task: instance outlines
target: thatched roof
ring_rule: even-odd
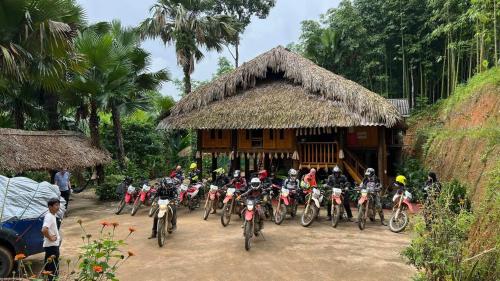
[[[91,146],[90,140],[80,133],[68,131],[29,131],[10,129],[0,129],[0,171],[20,172],[30,170],[45,170],[58,169],[64,167],[72,168],[89,167],[106,163],[111,161],[110,153],[104,150],[97,149]]]
[[[171,109],[171,115],[160,122],[158,129],[228,129],[251,128],[290,128],[343,127],[370,125],[392,127],[402,120],[402,116],[394,106],[384,98],[353,82],[318,66],[309,60],[280,46],[259,56],[184,97]]]

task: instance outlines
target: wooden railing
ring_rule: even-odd
[[[366,167],[354,154],[349,151],[345,149],[343,150],[344,156],[343,163],[348,173],[349,173],[356,183],[360,183],[362,181],[364,173],[366,169]]]
[[[338,163],[338,144],[335,142],[307,142],[305,143],[301,143],[299,148],[300,160],[301,166],[306,166],[310,165],[311,167],[318,166],[333,166]]]

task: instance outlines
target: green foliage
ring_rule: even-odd
[[[413,195],[415,200],[419,202],[423,202],[424,197],[423,188],[427,179],[428,172],[422,165],[420,161],[416,159],[411,158],[405,160],[397,169],[397,173],[400,175],[404,175],[407,179],[407,186]]]
[[[466,206],[463,200],[456,201],[463,195],[465,188],[456,182],[451,184],[444,184],[441,194],[436,200],[431,200],[426,204],[424,213],[429,215],[427,220],[429,224],[426,228],[426,221],[421,217],[417,217],[414,227],[414,236],[410,245],[402,253],[408,260],[408,262],[423,272],[417,275],[416,280],[484,280],[481,276],[485,276],[486,272],[478,272],[473,262],[468,262],[467,240],[470,229],[475,216]]]
[[[98,196],[99,200],[106,201],[111,200],[115,200],[119,199],[118,197],[117,190],[117,186],[122,182],[125,177],[124,175],[118,174],[109,174],[110,170],[109,167],[106,173],[107,173],[107,175],[105,179],[105,182],[96,188],[96,195]]]

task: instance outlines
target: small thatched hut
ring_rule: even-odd
[[[171,109],[171,115],[160,122],[158,129],[193,129],[198,131],[198,158],[202,157],[203,153],[211,153],[213,161],[220,154],[231,155],[233,169],[241,169],[243,157],[246,176],[250,170],[263,166],[268,169],[309,168],[331,168],[336,165],[343,167],[356,181],[360,180],[364,169],[369,166],[377,168],[382,179],[386,179],[388,167],[388,154],[397,154],[400,149],[398,143],[399,129],[403,123],[402,115],[391,102],[356,83],[322,68],[305,58],[279,46],[259,56],[184,97]]]
[[[31,170],[54,170],[66,167],[70,169],[90,167],[106,163],[111,161],[110,153],[104,150],[97,149],[91,146],[90,140],[80,133],[68,131],[29,131],[10,129],[0,129],[0,171],[18,173]]]

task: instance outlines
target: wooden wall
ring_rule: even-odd
[[[262,147],[252,147],[252,130],[238,130],[237,135],[237,141],[238,151],[266,150],[287,151],[291,151],[295,149],[295,133],[293,129],[284,129],[278,130],[264,129],[262,132]],[[225,148],[230,150],[231,144],[231,130],[202,130],[202,143],[204,150],[210,150],[214,149],[219,150]]]
[[[377,148],[379,140],[378,135],[378,127],[374,126],[368,126],[364,127],[360,127],[348,128],[347,131],[346,143],[347,147],[352,148]]]
[[[229,130],[202,130],[202,142],[203,148],[215,148],[219,149],[228,148],[228,150],[231,146],[231,131]]]

